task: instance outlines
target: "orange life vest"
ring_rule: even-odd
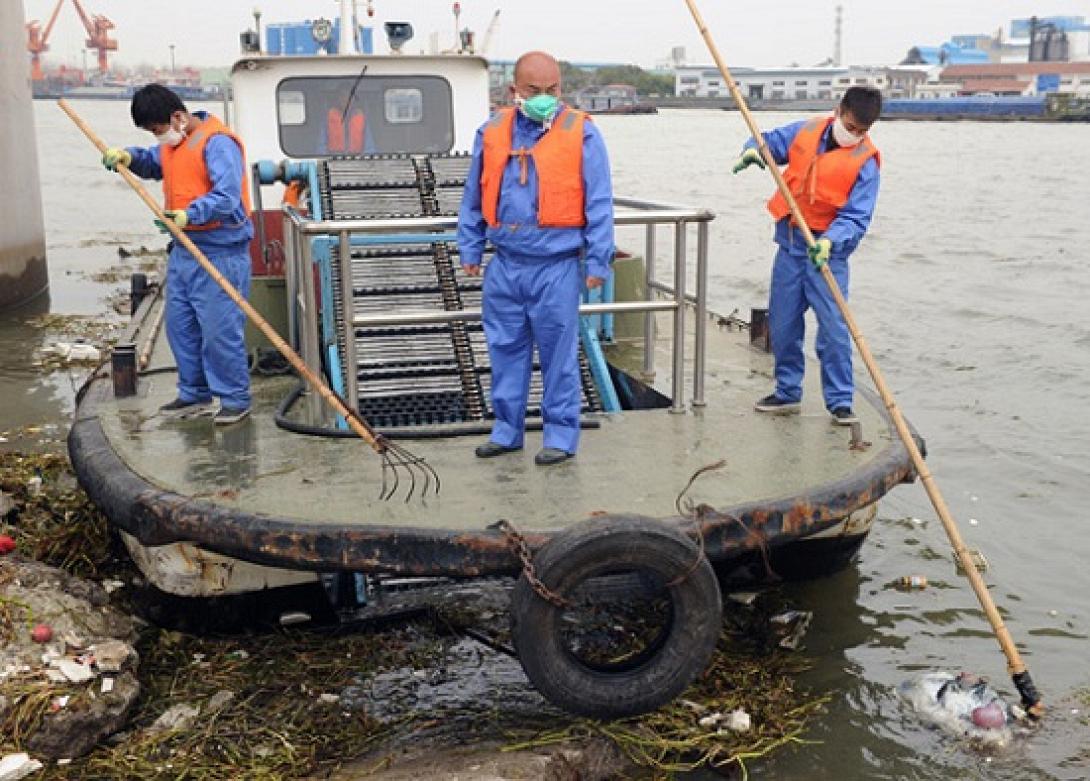
[[[819,154],[818,150],[823,136],[834,118],[828,117],[809,121],[800,129],[788,151],[788,164],[783,176],[809,227],[816,231],[824,231],[835,218],[840,208],[844,206],[864,164],[872,158],[880,165],[880,154],[867,135],[854,147],[841,147]],[[768,209],[777,222],[792,213],[783,195],[778,190],[768,202]]]
[[[241,140],[215,116],[208,115],[193,132],[186,137],[180,145],[174,147],[164,144],[159,148],[166,210],[182,210],[195,200],[209,193],[213,187],[204,159],[204,151],[209,139],[216,135],[226,135],[238,144],[242,157],[242,173],[241,182],[244,213],[248,216],[251,212],[249,188],[245,159],[245,149]],[[205,231],[220,227],[220,220],[200,225],[187,225],[186,231]]]
[[[364,141],[365,119],[361,111],[350,112],[348,116],[347,143],[346,138],[345,118],[343,112],[335,108],[330,108],[327,115],[327,150],[332,153],[362,153],[364,149]]]
[[[585,191],[582,174],[583,132],[587,114],[567,107],[557,116],[549,129],[531,149],[511,150],[516,108],[500,108],[484,129],[481,180],[482,214],[490,227],[499,227],[498,204],[504,172],[511,155],[518,156],[523,167],[523,180],[525,184],[527,156],[532,157],[538,178],[538,207],[537,222],[540,227],[581,227],[585,225]]]

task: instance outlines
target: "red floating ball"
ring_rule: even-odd
[[[39,643],[45,643],[50,641],[53,636],[53,630],[48,624],[38,624],[31,630],[31,637],[34,642]]]

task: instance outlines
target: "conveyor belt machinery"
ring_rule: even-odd
[[[359,412],[376,427],[440,426],[492,419],[489,356],[480,322],[354,328],[354,366],[346,337],[345,297],[350,295],[354,316],[480,308],[482,277],[468,277],[459,268],[457,247],[450,233],[436,234],[442,240],[405,243],[404,238],[384,243],[381,235],[371,235],[364,244],[354,239],[351,248],[351,279],[342,279],[338,242],[329,245],[332,300],[322,310],[335,321],[335,350],[342,388],[350,387],[348,372],[355,372]],[[344,220],[457,215],[471,157],[466,154],[424,156],[392,155],[334,158],[318,162],[318,201],[324,220]],[[601,403],[583,348],[579,349],[585,412],[601,410]],[[527,415],[540,417],[542,392],[540,367],[535,356]]]

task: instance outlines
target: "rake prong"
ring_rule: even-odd
[[[386,491],[385,484],[380,499],[389,500],[397,493],[400,483],[400,470],[406,471],[410,477],[405,502],[410,501],[417,492],[418,486],[422,481],[422,486],[419,492],[422,498],[427,495],[434,480],[436,495],[439,491],[440,481],[437,471],[428,464],[426,460],[397,445],[384,441],[382,454],[384,471],[388,467],[393,474],[393,485]]]

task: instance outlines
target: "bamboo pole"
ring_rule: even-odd
[[[1036,719],[1043,715],[1044,706],[1025,665],[965,544],[941,493],[931,474],[903,416],[882,374],[829,267],[826,263],[820,270],[882,400],[907,451],[958,558],[982,607],[1008,663],[1008,670],[1029,714]],[[685,0],[698,29],[726,82],[737,105],[780,192],[784,196],[795,222],[802,232],[809,248],[815,245],[815,239],[730,71],[713,40],[694,0]]]
[[[383,498],[389,498],[397,488],[396,473],[394,486],[388,492],[385,487],[385,467],[415,467],[425,471],[426,479],[435,473],[423,461],[391,443],[375,431],[356,411],[351,409],[319,376],[309,369],[301,358],[220,272],[176,223],[166,216],[156,201],[128,168],[118,164],[118,172],[170,232],[174,238],[184,246],[207,272],[315,391],[345,420],[355,433],[383,458],[384,474]],[[101,153],[108,147],[75,111],[65,99],[60,99],[58,105]],[[415,474],[410,494],[415,487]],[[436,475],[436,492],[439,484]]]

